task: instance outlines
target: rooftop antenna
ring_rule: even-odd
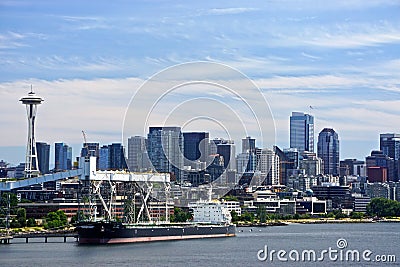
[[[309,105],[309,114],[312,115],[312,112],[310,111],[314,110],[314,107],[311,105]]]

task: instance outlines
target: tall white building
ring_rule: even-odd
[[[259,163],[258,168],[261,173],[266,175],[267,179],[267,184],[274,185],[279,185],[280,183],[279,179],[280,167],[279,157],[273,150],[265,148],[261,150],[261,152],[259,156]]]

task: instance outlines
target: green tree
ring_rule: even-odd
[[[335,217],[335,213],[333,212],[329,212],[327,215],[328,218],[334,218]]]
[[[56,212],[59,217],[59,218],[61,225],[67,225],[68,223],[68,219],[64,211],[60,210],[57,210]]]
[[[341,212],[343,211],[340,211],[335,214],[335,219],[337,220],[343,218],[347,218],[347,215],[343,213]]]
[[[17,220],[20,225],[20,227],[25,227],[26,225],[26,210],[23,208],[18,208],[17,213]]]
[[[18,200],[16,194],[10,193],[3,193],[0,200],[1,206],[7,208],[8,202],[8,194],[10,197],[10,207],[12,208],[17,206],[18,202]]]
[[[174,214],[175,215],[171,216],[171,221],[174,222],[186,222],[192,218],[192,214],[191,216],[190,212],[186,212],[180,208],[176,207],[174,209]]]
[[[35,219],[33,218],[28,218],[27,222],[27,226],[29,227],[33,227],[37,225]]]
[[[15,218],[14,217],[10,223],[10,227],[13,228],[20,228],[21,226],[17,219]]]
[[[303,214],[299,216],[301,217],[299,218],[304,219],[309,219],[312,217],[308,214]]]
[[[55,228],[59,227],[64,226],[68,223],[67,218],[67,217],[63,211],[59,210],[55,212],[49,212],[47,215],[45,219],[46,223],[44,225],[45,228],[48,229]]]
[[[231,210],[231,214],[232,222],[236,222],[240,220],[240,216],[237,215],[239,214],[235,213],[237,212],[233,210],[232,212]]]
[[[364,214],[361,212],[353,212],[350,214],[350,218],[353,219],[362,219]]]
[[[261,223],[265,223],[267,219],[267,216],[265,206],[259,206],[257,212],[257,216],[260,222]]]
[[[390,200],[385,198],[375,198],[371,200],[371,201],[367,206],[367,214],[371,216],[386,217],[400,216],[400,202],[394,200]]]
[[[251,222],[255,221],[254,220],[254,214],[250,213],[247,211],[243,213],[242,213],[241,217],[240,217],[242,221]]]

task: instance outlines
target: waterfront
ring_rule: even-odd
[[[370,250],[375,254],[386,255],[396,255],[398,265],[400,263],[398,251],[400,247],[400,223],[375,223],[361,224],[329,224],[311,225],[293,224],[286,226],[238,228],[237,237],[230,238],[177,241],[98,246],[86,246],[78,245],[71,239],[65,244],[62,239],[55,239],[47,243],[31,243],[27,244],[22,240],[18,241],[14,240],[12,244],[0,246],[0,266],[106,266],[112,265],[119,266],[185,266],[189,264],[193,266],[265,266],[273,263],[266,261],[259,261],[256,253],[267,245],[270,249],[281,250],[319,250],[331,247],[336,248],[337,239],[343,238],[347,240],[349,249]],[[379,266],[374,262],[345,263],[350,266]],[[332,262],[327,259],[319,264],[324,266],[337,265],[344,265],[343,262]],[[275,259],[273,264],[278,266],[292,266],[294,262],[280,262]],[[317,264],[313,262],[297,263],[296,266],[308,266]],[[385,266],[393,265],[395,263],[385,263]]]

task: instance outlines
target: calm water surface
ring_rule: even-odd
[[[337,224],[303,225],[295,224],[280,227],[250,228],[238,228],[237,237],[230,238],[156,242],[118,245],[88,246],[78,245],[71,239],[66,243],[62,243],[62,239],[50,239],[49,243],[32,242],[26,244],[24,240],[13,240],[11,245],[0,245],[0,266],[272,266],[391,266],[395,265],[400,266],[400,223],[374,223],[372,224]],[[326,256],[324,262],[281,262],[276,259],[272,262],[268,259],[264,261],[259,261],[256,254],[267,245],[269,250],[301,251],[306,250],[314,250],[319,252],[330,247],[338,249],[336,241],[343,237],[347,242],[347,249],[363,251],[367,249],[372,251],[373,255],[395,255],[397,263],[357,262],[333,262]]]

